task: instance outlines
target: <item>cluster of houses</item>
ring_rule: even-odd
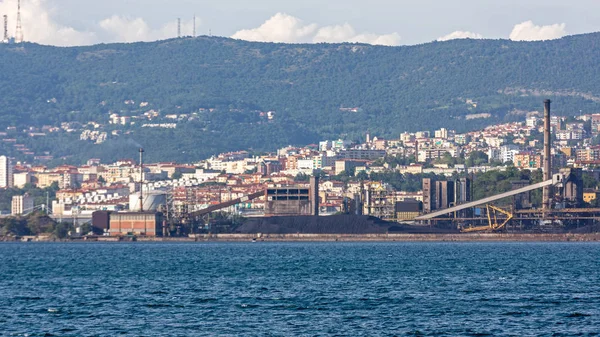
[[[364,142],[356,143],[345,140],[324,141],[302,147],[288,146],[266,155],[253,156],[247,151],[223,153],[192,164],[166,163],[145,164],[143,168],[134,160],[121,160],[107,165],[94,158],[81,166],[64,165],[52,168],[13,161],[5,156],[0,157],[0,187],[24,187],[29,184],[42,188],[54,186],[59,189],[50,207],[55,215],[74,216],[101,210],[125,210],[133,208],[131,203],[138,199],[140,189],[145,196],[162,195],[159,204],[197,209],[243,197],[269,187],[290,184],[316,174],[321,177],[319,192],[321,215],[343,211],[349,200],[369,189],[384,191],[389,203],[407,200],[422,201],[422,193],[418,191],[396,191],[388,184],[368,179],[370,173],[395,172],[406,174],[421,174],[432,173],[450,176],[457,173],[483,172],[489,170],[503,170],[510,166],[525,169],[539,169],[542,165],[540,133],[542,128],[540,116],[531,115],[524,122],[496,125],[477,131],[461,134],[443,128],[434,132],[401,133],[397,139],[383,139],[367,134]],[[585,115],[574,118],[552,117],[554,167],[566,166],[591,168],[600,163],[600,146],[594,144],[599,134],[600,115]],[[258,211],[264,208],[264,197],[236,205],[236,211]],[[463,160],[476,151],[486,154],[489,163],[466,166]],[[111,114],[111,123],[126,124],[129,119]],[[394,164],[388,158],[403,158],[405,165]],[[446,158],[464,159],[451,163],[446,162]],[[360,180],[350,178],[365,173]],[[96,133],[91,132],[86,136],[95,137]]]

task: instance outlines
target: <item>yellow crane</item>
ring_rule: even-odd
[[[495,206],[488,204],[486,206],[487,210],[488,224],[487,226],[478,226],[463,228],[460,230],[463,232],[469,232],[492,231],[497,231],[505,227],[508,222],[513,218],[513,214],[510,212]],[[498,213],[504,214],[507,217],[504,219],[498,219]],[[502,221],[500,224],[499,220]]]

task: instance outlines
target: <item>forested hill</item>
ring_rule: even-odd
[[[554,99],[554,111],[561,114],[600,112],[600,32],[543,42],[516,42],[505,40],[458,40],[400,47],[389,47],[354,44],[290,44],[256,43],[216,37],[183,38],[149,43],[116,44],[63,48],[32,44],[0,45],[0,129],[9,126],[56,125],[66,121],[107,123],[110,113],[137,116],[149,110],[159,111],[160,115],[197,113],[197,118],[168,132],[168,137],[185,149],[203,144],[203,150],[195,150],[194,154],[199,156],[239,147],[265,149],[289,143],[307,143],[321,139],[343,136],[357,138],[369,129],[372,134],[396,137],[402,131],[449,127],[461,131],[503,121],[523,119],[522,112],[540,108],[543,98]],[[127,133],[138,142],[150,142],[162,132],[134,128]],[[257,112],[275,111],[273,120],[261,119]],[[201,108],[214,108],[213,113],[203,113]]]

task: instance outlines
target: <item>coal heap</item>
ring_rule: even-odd
[[[426,227],[418,227],[405,225],[394,222],[388,222],[372,216],[340,215],[335,215],[331,216],[296,216],[274,217],[254,218],[248,219],[234,231],[237,233],[248,234],[255,234],[259,233],[268,234],[373,234],[398,233],[432,233],[449,232],[443,230]]]

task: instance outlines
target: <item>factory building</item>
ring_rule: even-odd
[[[432,178],[423,178],[423,213],[429,213],[436,209],[436,205],[435,182]]]
[[[522,193],[513,196],[513,209],[517,210],[522,209],[527,209],[532,207],[531,198],[531,192],[530,191]],[[530,182],[527,180],[519,180],[517,181],[511,181],[511,190],[521,189],[530,185]]]
[[[455,181],[436,181],[436,196],[437,194],[436,203],[437,209],[444,209],[453,206],[455,201],[454,199]]]
[[[163,214],[159,212],[115,212],[99,211],[92,214],[92,224],[95,233],[103,233],[112,236],[139,235],[142,236],[162,236],[163,232]]]
[[[468,178],[464,178],[454,181],[436,181],[430,178],[423,178],[423,213],[427,214],[435,210],[448,208],[463,203],[470,202],[472,198],[471,185],[471,180]]]
[[[109,230],[110,236],[118,236],[131,234],[135,235],[150,236],[158,236],[162,235],[162,213],[152,212],[136,212],[134,213],[114,213],[110,214]]]
[[[399,221],[411,221],[415,218],[421,214],[422,208],[422,204],[420,201],[413,199],[409,199],[400,202],[396,202],[395,207],[396,219]]]
[[[560,174],[564,177],[562,185],[562,200],[565,204],[564,207],[581,207],[584,201],[583,174],[582,169],[578,168],[565,168],[560,170]]]
[[[472,200],[471,189],[472,191],[471,180],[472,179],[466,178],[462,178],[458,181],[458,185],[456,190],[458,194],[458,197],[456,198],[458,203],[464,203],[468,202]]]
[[[391,187],[387,184],[379,182],[372,182],[365,186],[364,195],[364,201],[363,214],[374,216],[383,219],[391,219],[395,218],[394,206],[395,204],[392,195]]]
[[[267,187],[265,194],[266,198],[265,207],[265,216],[283,216],[310,215],[317,216],[319,208],[318,183],[318,178],[312,177],[309,184],[301,184],[277,186]]]

